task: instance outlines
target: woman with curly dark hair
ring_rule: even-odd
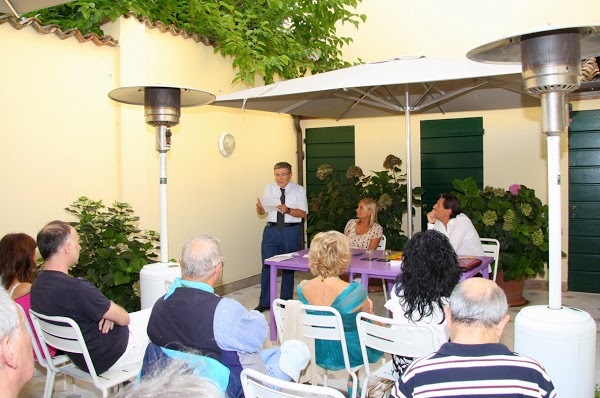
[[[384,306],[393,313],[393,319],[404,323],[430,325],[436,339],[436,345],[440,346],[449,340],[449,332],[443,309],[448,302],[448,298],[459,281],[461,273],[456,253],[447,237],[441,233],[434,230],[427,230],[415,234],[407,243],[402,259],[402,271],[398,276],[390,297]],[[405,358],[403,365],[408,365],[409,361]]]

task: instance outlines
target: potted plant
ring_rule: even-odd
[[[496,238],[500,243],[499,273],[496,282],[508,281],[523,282],[525,278],[532,278],[545,275],[545,267],[548,261],[548,206],[543,204],[540,199],[536,197],[534,190],[523,185],[513,184],[506,190],[502,188],[486,187],[482,190],[478,188],[476,182],[470,177],[464,180],[457,179],[453,181],[453,186],[459,199],[463,212],[470,218],[481,238]]]
[[[154,231],[140,231],[137,226],[139,217],[135,216],[131,205],[127,203],[116,202],[110,207],[105,206],[101,201],[95,201],[82,196],[64,210],[76,217],[79,221],[70,223],[79,233],[81,250],[78,264],[71,270],[71,274],[76,277],[82,277],[97,286],[104,295],[130,312],[140,310],[139,278],[142,267],[149,263],[158,261],[158,252],[159,234]]]
[[[315,234],[322,231],[335,230],[342,232],[348,220],[356,217],[355,209],[360,199],[368,197],[376,201],[378,206],[378,222],[382,227],[387,239],[387,247],[394,250],[401,250],[408,238],[403,234],[402,225],[402,220],[407,208],[406,200],[407,194],[406,176],[401,170],[402,160],[391,154],[386,157],[383,163],[384,170],[366,176],[359,166],[350,166],[345,175],[335,174],[331,166],[327,164],[321,165],[317,171],[317,178],[325,182],[325,186],[309,199],[309,208],[307,233],[310,241]],[[424,191],[421,187],[414,187],[412,191],[413,197],[413,204],[418,207],[421,203],[420,197]]]

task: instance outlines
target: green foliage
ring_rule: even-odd
[[[356,217],[356,208],[360,200],[364,198],[371,198],[378,203],[378,222],[382,227],[387,239],[387,248],[395,250],[401,250],[408,238],[402,234],[402,218],[406,211],[407,186],[404,182],[406,177],[401,168],[402,161],[394,155],[389,155],[384,162],[384,170],[366,177],[360,167],[352,166],[348,169],[345,175],[334,174],[330,165],[321,165],[316,172],[317,178],[325,182],[325,186],[309,199],[309,213],[307,218],[309,243],[316,234],[323,231],[334,230],[342,232],[348,220]],[[420,197],[425,190],[416,186],[413,190],[413,205],[417,206],[421,204]]]
[[[276,75],[286,79],[302,76],[309,70],[315,73],[351,66],[341,59],[341,48],[353,40],[348,37],[337,37],[335,26],[339,23],[350,23],[357,27],[367,16],[349,12],[362,0],[330,0],[308,1],[273,0],[93,0],[78,0],[66,4],[30,13],[28,16],[36,16],[44,24],[56,24],[63,29],[77,29],[84,34],[92,32],[103,35],[101,25],[109,21],[115,21],[121,16],[131,13],[175,26],[190,33],[208,37],[215,47],[215,52],[219,52],[224,56],[233,56],[233,67],[238,69],[234,82],[241,81],[252,84],[256,75],[262,76],[267,84],[272,83]]]
[[[104,295],[130,312],[140,310],[139,289],[139,275],[143,266],[158,259],[157,251],[159,239],[157,231],[140,231],[137,227],[138,219],[129,203],[115,202],[112,207],[107,207],[100,201],[95,201],[81,196],[65,210],[79,219],[79,221],[71,223],[80,236],[80,243],[82,248],[78,264],[71,270],[72,276],[84,278],[98,287]]]
[[[548,206],[543,204],[535,195],[535,191],[523,185],[513,184],[508,191],[501,188],[485,187],[484,191],[479,190],[474,180],[470,177],[464,180],[453,180],[453,186],[459,199],[463,211],[470,219],[481,237],[497,239],[500,243],[500,251],[499,268],[503,270],[505,280],[521,280],[538,276],[545,276],[545,265],[548,261]]]

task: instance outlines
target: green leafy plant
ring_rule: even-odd
[[[233,57],[233,67],[238,69],[234,81],[242,81],[252,84],[256,75],[262,76],[267,84],[273,83],[275,74],[286,79],[302,76],[309,70],[315,73],[346,67],[352,65],[341,59],[341,48],[353,40],[348,37],[337,37],[335,26],[339,23],[350,23],[357,27],[367,19],[365,14],[360,15],[350,11],[360,0],[329,0],[307,1],[271,0],[161,0],[77,0],[72,2],[27,14],[36,17],[44,24],[55,24],[64,29],[78,29],[83,35],[92,32],[102,36],[102,24],[111,21],[116,21],[119,17],[130,13],[182,29],[189,33],[207,37],[218,53]]]
[[[333,173],[332,167],[327,164],[321,165],[316,172],[317,178],[325,182],[325,186],[309,199],[309,213],[307,219],[307,233],[310,241],[315,234],[322,231],[335,230],[342,232],[348,220],[356,217],[355,210],[359,201],[364,198],[370,198],[376,201],[378,205],[378,222],[382,227],[387,238],[387,247],[396,250],[402,249],[408,238],[403,234],[402,225],[402,219],[407,209],[406,199],[407,195],[406,176],[401,170],[402,160],[393,155],[388,155],[383,164],[384,170],[366,176],[360,167],[356,166],[349,167],[345,175]],[[424,191],[420,186],[412,189],[413,199],[413,205],[420,206],[420,197]]]
[[[135,216],[130,203],[116,202],[110,207],[103,205],[102,201],[95,201],[84,197],[80,197],[64,210],[76,217],[80,221],[71,223],[78,232],[82,249],[78,264],[71,270],[72,276],[84,278],[98,287],[104,295],[130,312],[140,310],[139,289],[139,275],[143,266],[149,263],[157,261],[158,257],[157,253],[159,238],[157,231],[142,231],[137,228],[139,217]]]
[[[513,280],[520,281],[526,278],[531,278],[545,275],[545,265],[548,261],[548,206],[543,204],[540,199],[536,197],[534,190],[523,185],[515,184],[511,185],[508,190],[501,188],[486,187],[483,191],[479,190],[474,180],[470,177],[464,180],[453,180],[453,186],[459,199],[463,211],[470,219],[481,237],[497,239],[500,243],[499,269],[503,271],[505,281]]]

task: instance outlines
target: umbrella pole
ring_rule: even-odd
[[[412,171],[411,148],[411,134],[409,94],[409,87],[407,83],[405,91],[405,121],[406,141],[407,155],[406,154],[407,165],[407,231],[409,239],[412,238],[413,232],[412,200]]]

